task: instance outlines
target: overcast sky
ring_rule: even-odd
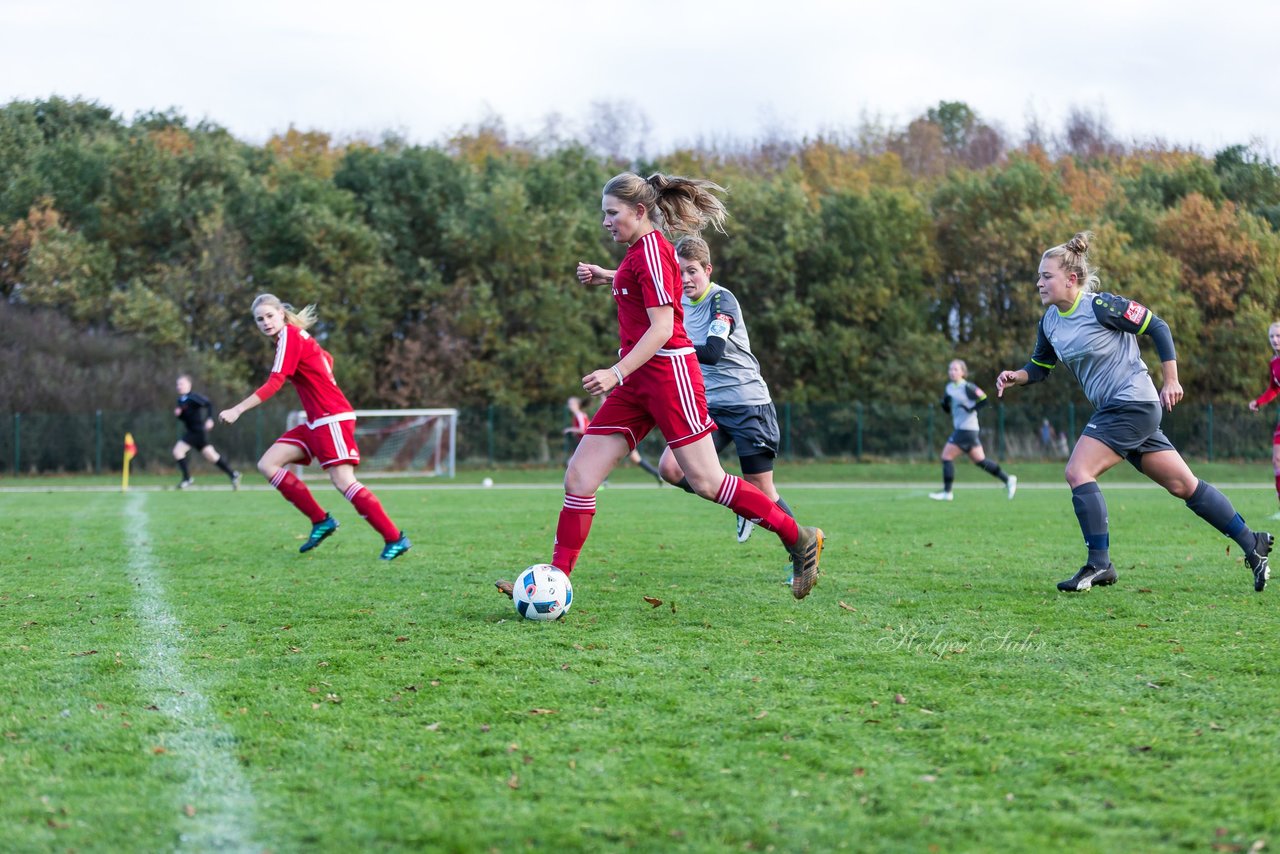
[[[1280,6],[1273,0],[1077,0],[1073,2],[858,2],[854,0],[654,0],[648,3],[391,0],[217,0],[0,0],[0,101],[60,96],[95,100],[130,120],[137,112],[176,108],[192,122],[207,119],[256,144],[291,126],[374,140],[391,130],[417,143],[431,143],[496,115],[513,135],[536,134],[555,113],[572,136],[588,123],[597,102],[623,105],[648,118],[647,154],[661,153],[680,143],[852,130],[867,117],[898,128],[942,100],[962,101],[1020,142],[1030,116],[1055,133],[1072,106],[1104,114],[1117,137],[1195,146],[1208,153],[1233,143],[1255,143],[1273,158],[1280,149]]]

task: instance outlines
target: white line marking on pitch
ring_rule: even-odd
[[[131,572],[137,577],[136,599],[145,649],[141,652],[143,689],[177,727],[169,733],[166,746],[175,761],[186,763],[187,779],[182,793],[183,803],[196,807],[194,816],[179,818],[186,828],[180,835],[179,850],[210,851],[262,850],[263,846],[252,843],[253,794],[233,755],[234,735],[217,720],[198,682],[182,667],[183,645],[181,626],[165,605],[165,592],[150,547],[144,494],[130,494],[125,506]]]

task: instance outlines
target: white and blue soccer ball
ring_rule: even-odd
[[[561,618],[570,608],[572,601],[572,586],[568,576],[555,566],[547,564],[535,564],[522,571],[514,582],[513,599],[517,612],[525,618],[535,620],[553,620]]]

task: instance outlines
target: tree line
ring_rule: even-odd
[[[729,189],[730,230],[710,236],[716,280],[738,294],[774,398],[801,404],[861,400],[918,404],[936,399],[949,358],[964,357],[978,383],[1026,361],[1042,309],[1033,284],[1040,253],[1083,229],[1092,229],[1104,288],[1143,301],[1170,322],[1178,344],[1182,383],[1197,402],[1238,402],[1259,392],[1265,377],[1266,326],[1280,315],[1280,175],[1275,164],[1250,146],[1236,145],[1211,154],[1154,143],[1122,144],[1096,118],[1079,113],[1053,138],[1034,127],[1015,145],[963,103],[943,102],[901,129],[867,126],[850,135],[689,147],[635,163],[604,146],[554,137],[518,140],[494,120],[431,146],[396,138],[339,143],[323,132],[291,129],[259,146],[238,140],[222,127],[162,111],[124,120],[99,103],[54,99],[11,102],[0,109],[0,360],[0,411],[81,411],[167,405],[177,370],[193,371],[199,386],[227,396],[242,394],[264,379],[272,351],[252,322],[248,305],[260,291],[319,308],[317,334],[335,357],[343,387],[358,407],[532,405],[561,401],[617,348],[613,303],[605,290],[578,287],[572,272],[579,259],[611,264],[620,256],[599,225],[599,189],[619,170],[660,171],[710,178]],[[1033,390],[1044,403],[1074,399],[1074,383],[1058,381]]]

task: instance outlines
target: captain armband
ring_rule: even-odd
[[[709,337],[727,338],[731,333],[732,329],[732,316],[720,313],[714,316],[708,329],[707,336]]]

